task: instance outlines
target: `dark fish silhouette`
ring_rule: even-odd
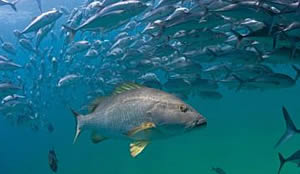
[[[49,167],[50,167],[52,171],[56,173],[58,169],[58,164],[57,166],[58,160],[54,149],[50,150],[49,149],[48,157],[48,161]]]
[[[211,170],[217,173],[218,174],[226,174],[226,172],[221,168],[215,167],[214,166]]]
[[[297,151],[287,158],[285,159],[281,153],[277,154],[279,155],[280,165],[278,172],[278,174],[280,174],[281,170],[285,163],[290,162],[296,163],[298,166],[299,168],[300,166],[300,150]]]
[[[54,127],[52,123],[48,123],[47,128],[49,133],[52,133],[54,131]]]

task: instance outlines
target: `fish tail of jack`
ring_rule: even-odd
[[[77,140],[81,133],[82,129],[82,124],[81,120],[82,116],[78,113],[71,109],[72,114],[73,113],[75,120],[75,134],[73,142],[73,144],[75,144]]]
[[[18,3],[18,0],[17,0],[13,2],[12,2],[9,4],[14,11],[17,12],[16,4]]]
[[[296,71],[296,75],[295,80],[296,81],[299,79],[300,75],[300,68],[294,65],[292,65],[292,68]]]
[[[276,144],[275,147],[276,148],[283,144],[284,143],[296,134],[299,133],[300,133],[300,130],[297,129],[288,112],[284,106],[282,108],[283,115],[285,120],[286,128],[285,133],[284,133]]]
[[[278,170],[278,174],[280,174],[281,170],[284,165],[286,161],[286,159],[284,159],[283,155],[280,153],[278,153],[279,159],[280,161],[280,165]]]

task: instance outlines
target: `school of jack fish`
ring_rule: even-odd
[[[27,25],[12,32],[17,40],[16,44],[1,39],[0,66],[1,73],[0,94],[2,98],[0,109],[1,114],[15,125],[27,125],[35,131],[46,128],[50,133],[54,131],[54,126],[41,111],[53,106],[50,100],[59,99],[67,109],[75,98],[76,86],[83,86],[88,92],[84,94],[86,103],[80,103],[81,108],[76,111],[72,110],[76,121],[76,131],[74,143],[82,131],[91,130],[92,140],[95,144],[111,138],[128,138],[133,141],[130,145],[130,154],[135,157],[153,140],[185,132],[186,129],[201,127],[206,124],[206,118],[183,101],[192,96],[197,96],[205,100],[219,100],[223,98],[220,88],[226,88],[237,92],[243,90],[257,90],[262,91],[272,89],[293,88],[300,76],[300,34],[300,25],[299,21],[300,1],[296,0],[153,0],[89,0],[80,6],[71,10],[61,6],[48,11],[42,11],[41,0],[36,0],[41,13]],[[291,120],[287,111],[283,106],[283,114],[288,129],[276,145],[276,147],[282,144],[299,131]],[[280,172],[284,163],[300,159],[298,152],[286,159],[280,154]],[[17,1],[11,2],[0,0],[0,6],[9,6],[17,12]],[[274,66],[288,66],[293,74],[278,72]],[[21,52],[29,56],[23,57],[21,62],[18,58]],[[31,80],[23,81],[21,76],[30,76]],[[226,173],[221,169],[213,168],[218,173]],[[88,109],[88,113],[80,113]]]

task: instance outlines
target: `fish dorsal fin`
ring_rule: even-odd
[[[100,97],[99,97],[92,101],[88,106],[88,112],[91,113],[95,111],[96,109],[106,97],[102,96]]]
[[[125,83],[123,84],[119,85],[121,86],[116,87],[113,93],[113,95],[115,95],[123,93],[127,91],[138,89],[143,87],[143,86],[133,83]]]

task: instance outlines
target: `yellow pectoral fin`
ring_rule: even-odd
[[[156,127],[154,123],[152,122],[147,122],[143,123],[139,126],[131,130],[127,133],[128,136],[132,136],[136,134],[141,131],[149,129],[154,128]]]
[[[92,142],[95,144],[99,143],[106,139],[108,139],[104,137],[95,132],[92,132],[91,137]]]
[[[142,141],[137,141],[130,144],[130,153],[133,158],[140,154],[149,143],[148,141],[140,140]]]

